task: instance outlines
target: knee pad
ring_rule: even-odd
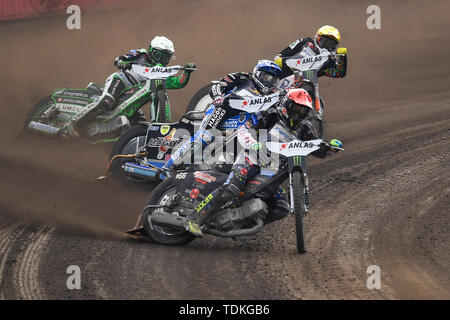
[[[107,94],[111,95],[115,100],[118,98],[126,87],[124,81],[120,76],[119,73],[116,73],[112,75],[107,79],[103,93],[104,95]]]
[[[228,178],[224,184],[225,189],[226,188],[235,195],[238,195],[241,190],[242,190],[245,183],[245,181],[241,175],[238,173],[240,172],[233,169]]]
[[[238,186],[234,184],[231,183],[227,185],[223,193],[224,193],[224,197],[227,197],[228,199],[228,195],[225,195],[225,193],[229,193],[230,197],[229,195],[230,198],[234,196],[235,197],[239,195],[241,191],[241,188]]]
[[[98,103],[98,109],[102,110],[103,112],[108,111],[110,111],[114,109],[116,104],[116,100],[111,94],[107,93],[104,94],[104,95],[100,97],[100,99]]]

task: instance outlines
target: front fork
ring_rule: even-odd
[[[306,173],[306,157],[295,156],[288,158],[289,182],[290,196],[290,200],[291,214],[293,214],[294,206],[294,197],[292,175],[293,171],[297,166],[302,174],[303,184],[304,189],[303,194],[304,199],[303,200],[304,210],[305,214],[309,212],[310,201],[309,194],[309,181],[308,177]]]
[[[308,177],[306,173],[303,174],[304,184],[304,201],[305,213],[306,215],[309,211],[310,202],[309,191],[309,181]]]
[[[294,214],[294,197],[293,186],[292,177],[292,173],[289,173],[289,187],[290,191],[289,195],[290,203],[290,213],[293,214]]]
[[[163,99],[165,116],[166,119],[171,119],[171,113],[169,99],[166,90],[166,80],[150,80],[150,88],[152,93],[151,97],[152,97],[151,101],[150,112],[150,118],[151,122],[159,122],[160,116],[159,111],[160,113],[160,108],[158,107],[160,104],[160,97]],[[160,92],[163,92],[160,96]]]
[[[304,210],[305,214],[309,212],[310,201],[309,194],[309,184],[308,177],[306,173],[303,173],[304,190],[303,192],[304,200],[303,198]],[[294,195],[292,185],[292,173],[290,173],[289,176],[289,180],[290,198],[289,196],[290,202],[290,209],[291,207],[290,213],[293,214],[294,212]]]
[[[151,122],[160,122],[159,119],[159,110],[158,106],[159,104],[159,100],[156,93],[152,93],[151,103],[150,110],[150,118]],[[165,110],[166,116],[168,119],[171,113],[170,110],[170,105],[168,96],[166,92],[164,92],[165,98]]]

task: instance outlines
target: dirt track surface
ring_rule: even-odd
[[[0,51],[1,70],[0,191],[0,299],[419,299],[450,299],[450,293],[450,209],[450,66],[447,54],[450,48],[447,13],[450,8],[448,1],[428,3],[413,0],[405,4],[378,1],[382,11],[382,30],[368,30],[365,25],[369,1],[312,1],[301,3],[297,1],[158,1],[127,9],[82,15],[82,31],[70,31],[65,28],[65,17],[0,24],[0,40],[7,47]],[[296,254],[293,217],[269,225],[254,237],[235,241],[208,236],[183,247],[165,247],[129,237],[122,232],[132,226],[151,190],[124,188],[112,182],[100,183],[94,179],[103,174],[111,146],[97,146],[33,137],[24,140],[15,138],[22,121],[32,105],[56,87],[84,87],[90,81],[102,82],[113,70],[112,59],[132,48],[145,47],[153,35],[163,34],[174,40],[178,65],[193,61],[200,66],[186,89],[170,92],[175,118],[182,114],[189,99],[204,84],[229,72],[252,69],[258,58],[270,58],[300,36],[311,36],[323,24],[336,25],[343,35],[342,45],[349,49],[349,66],[347,79],[321,79],[321,92],[326,102],[327,136],[343,139],[346,151],[323,160],[311,159],[309,165],[313,207],[306,221],[308,254]],[[381,290],[368,290],[366,268],[375,264],[381,268]],[[81,270],[81,290],[67,290],[68,265],[78,265]]]

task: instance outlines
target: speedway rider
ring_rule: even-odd
[[[80,136],[77,132],[76,127],[82,124],[87,120],[91,119],[107,111],[111,111],[116,107],[117,101],[123,92],[140,83],[147,81],[147,79],[137,74],[130,70],[133,63],[144,64],[151,67],[156,66],[166,67],[174,54],[174,46],[172,41],[163,36],[157,36],[152,39],[147,53],[147,49],[133,50],[126,54],[118,57],[114,60],[114,65],[121,70],[110,75],[107,79],[101,96],[95,101],[87,106],[66,123],[62,129],[63,134],[70,136]],[[192,70],[185,70],[181,76],[175,76],[169,77],[165,80],[167,89],[179,89],[185,87],[189,80]],[[144,94],[138,98],[144,103],[151,99],[150,94]],[[184,67],[192,69],[196,67],[195,63],[189,63]],[[137,101],[134,101],[124,108],[126,108]]]
[[[254,68],[252,73],[241,72],[231,73],[217,81],[210,89],[210,95],[213,100],[212,105],[206,110],[206,116],[200,125],[199,129],[191,140],[184,143],[172,154],[170,160],[161,168],[169,175],[172,168],[186,155],[191,155],[191,147],[196,143],[201,144],[205,147],[212,142],[214,138],[209,131],[215,131],[215,129],[220,128],[224,121],[239,114],[246,109],[238,110],[232,108],[226,103],[224,103],[224,95],[234,90],[235,91],[245,88],[257,96],[265,96],[274,93],[276,89],[275,85],[280,78],[282,73],[281,68],[275,63],[269,60],[260,60]]]
[[[286,60],[302,56],[311,56],[320,54],[320,49],[325,49],[332,53],[342,54],[342,56],[331,56],[328,62],[323,65],[318,72],[318,77],[324,76],[334,78],[342,78],[346,76],[347,66],[347,48],[338,48],[341,37],[340,33],[336,27],[325,25],[317,30],[314,40],[308,37],[299,39],[292,43],[278,54],[274,59],[274,62],[281,67],[283,73],[282,77],[284,78],[293,74],[292,69],[286,65]],[[309,83],[305,82],[300,82],[295,86],[306,89],[315,102],[315,95],[313,86]],[[316,119],[320,121],[322,120],[322,114],[316,113]],[[321,102],[322,106],[321,110],[323,110],[323,102]]]
[[[268,157],[265,156],[266,151],[262,152],[263,148],[262,143],[253,137],[250,130],[266,129],[268,132],[280,119],[300,140],[312,140],[317,139],[311,128],[312,106],[312,101],[311,97],[305,89],[292,89],[283,97],[278,106],[270,108],[269,110],[253,114],[251,119],[244,125],[239,128],[238,140],[245,147],[239,154],[225,183],[204,198],[209,200],[206,204],[201,204],[188,215],[185,225],[187,231],[199,237],[204,236],[201,227],[206,221],[211,212],[216,211],[228,201],[238,196],[242,192],[247,181],[252,177],[259,173],[260,168],[268,165]],[[282,213],[280,210],[274,217],[270,212],[268,217],[271,221],[280,219],[286,216],[289,212],[289,204]],[[323,144],[320,149],[312,154],[319,157],[325,157],[326,153],[331,149],[327,144]],[[330,144],[342,148],[342,144],[339,140],[333,139]],[[256,151],[260,151],[256,159],[250,150]],[[271,209],[277,203],[275,198],[273,203],[268,204]]]

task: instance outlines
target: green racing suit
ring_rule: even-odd
[[[151,64],[149,57],[145,49],[140,50],[132,50],[127,54],[117,57],[114,61],[114,65],[122,71],[113,72],[106,80],[104,88],[100,97],[92,103],[88,105],[70,120],[70,126],[81,125],[87,121],[91,120],[104,112],[114,110],[117,106],[117,101],[122,94],[131,90],[134,90],[133,94],[123,102],[123,108],[119,111],[127,115],[133,114],[136,110],[149,101],[155,99],[154,90],[162,85],[166,89],[180,89],[186,86],[189,80],[191,71],[185,69],[180,76],[172,76],[162,80],[155,80],[152,84],[144,77],[133,72],[130,67],[135,63],[146,65],[150,67],[156,66]],[[166,119],[170,120],[170,108],[168,104],[168,99],[166,99]],[[185,66],[193,68],[194,64],[190,63]]]

